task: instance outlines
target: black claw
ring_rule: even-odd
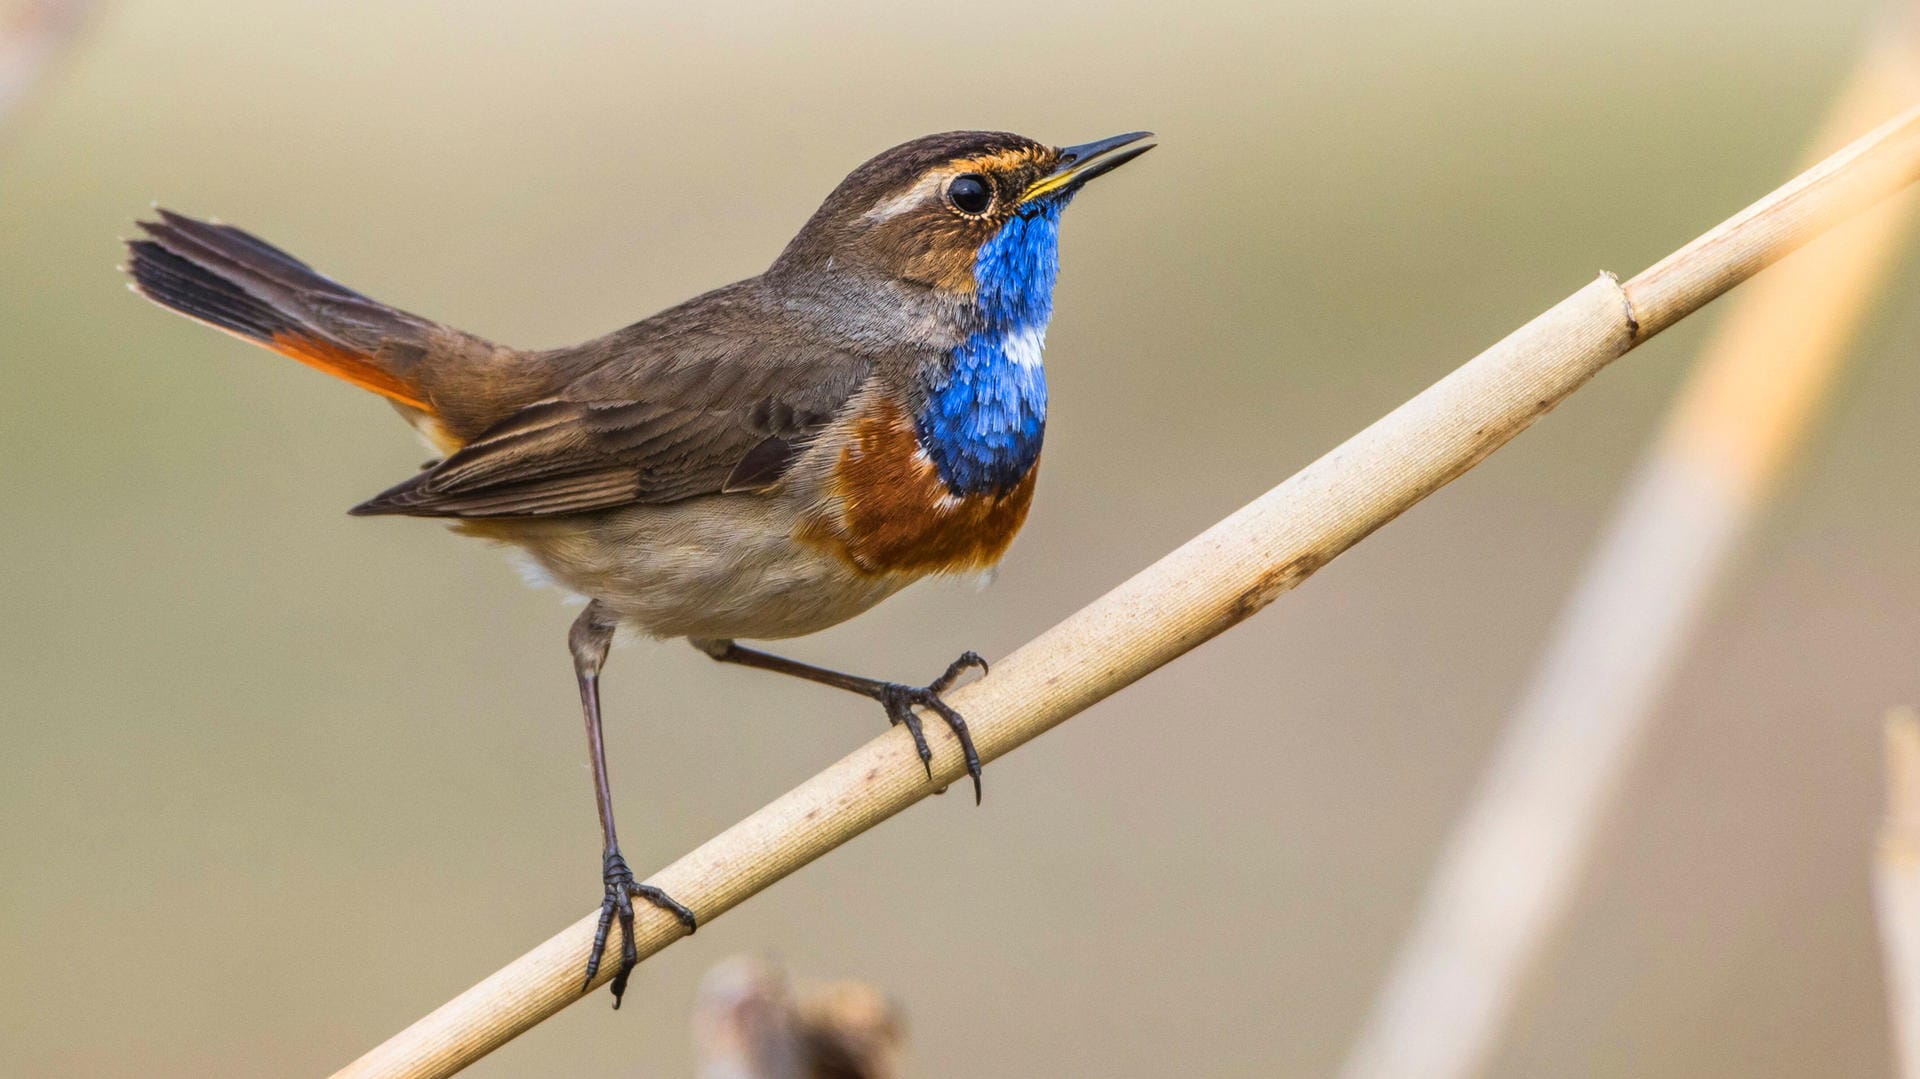
[[[951,663],[941,677],[929,685],[928,689],[936,694],[941,693],[950,688],[960,675],[970,668],[977,667],[984,676],[990,673],[990,667],[986,660],[975,652],[970,650],[963,653]]]
[[[917,687],[888,682],[882,689],[880,699],[892,723],[906,725],[915,742],[916,749],[931,781],[932,752],[925,738],[920,718],[914,709],[916,705],[932,711],[944,721],[961,744],[978,805],[982,798],[981,763],[968,726],[962,715],[940,697],[967,669],[977,667],[984,675],[989,669],[987,662],[975,652],[967,651],[951,663],[943,674],[927,686]]]
[[[679,902],[657,887],[646,884],[634,884],[631,889],[632,893],[646,899],[652,904],[674,915],[687,930],[690,936],[697,931],[698,921],[693,911]]]
[[[881,701],[892,725],[906,725],[930,782],[932,778],[931,764],[933,755],[918,714],[913,709],[919,689],[896,683],[887,683],[882,690]]]
[[[621,934],[621,966],[610,983],[615,1009],[619,1008],[631,974],[639,960],[634,934],[634,916],[632,897],[637,895],[672,914],[692,933],[697,927],[697,921],[692,911],[655,886],[635,882],[631,871],[617,849],[604,855],[603,878],[605,893],[581,990],[586,993],[598,971],[605,944],[616,920]]]
[[[981,805],[982,793],[981,777],[982,773],[981,763],[971,736],[970,730],[963,717],[937,696],[931,696],[926,703],[944,720],[960,742],[965,758],[967,771],[972,781],[976,796],[976,805]]]
[[[601,957],[610,928],[613,912],[611,907],[604,903],[593,942],[581,991],[583,994],[590,988],[592,980],[597,974]]]

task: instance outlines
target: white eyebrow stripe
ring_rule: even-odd
[[[929,194],[937,191],[946,174],[942,169],[924,175],[915,185],[905,191],[881,200],[866,212],[865,218],[870,221],[884,221],[907,211],[923,202]]]

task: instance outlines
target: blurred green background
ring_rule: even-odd
[[[1049,354],[1053,404],[1044,481],[1028,527],[992,589],[924,585],[791,652],[868,673],[923,678],[965,646],[1000,656],[1606,269],[1630,274],[1786,178],[1872,19],[1867,1],[1380,4],[1087,2],[934,4],[264,3],[119,0],[0,135],[0,970],[0,1075],[179,1076],[325,1073],[581,915],[598,899],[598,841],[558,599],[523,587],[499,553],[418,520],[348,520],[343,509],[411,472],[424,453],[381,401],[149,307],[122,289],[116,241],[152,201],[242,224],[377,297],[517,345],[581,340],[764,266],[847,169],[903,138],[957,126],[1007,127],[1057,143],[1152,127],[1164,146],[1075,204]],[[936,799],[808,869],[644,966],[620,1015],[592,999],[499,1051],[474,1075],[688,1075],[687,1011],[701,971],[729,953],[770,952],[807,974],[873,980],[904,1002],[922,1076],[1309,1076],[1335,1067],[1405,929],[1433,858],[1595,533],[1714,311],[1639,351],[1486,465],[1342,558],[1269,612],[989,770],[985,807]],[[1502,1076],[1884,1076],[1891,1067],[1866,877],[1879,797],[1879,712],[1916,694],[1920,284],[1909,266],[1894,283],[1824,426],[1690,651],[1563,938],[1531,986],[1495,1069]],[[829,691],[714,665],[682,644],[621,648],[607,673],[611,759],[627,852],[642,872],[677,856],[875,733],[879,712]]]

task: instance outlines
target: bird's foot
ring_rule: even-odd
[[[967,669],[977,667],[984,675],[989,669],[987,662],[975,652],[967,651],[955,660],[940,677],[925,686],[915,687],[897,683],[883,683],[877,695],[892,723],[905,725],[912,736],[918,753],[931,780],[932,753],[914,706],[924,707],[942,719],[960,742],[976,796],[976,805],[981,801],[981,764],[967,724],[962,715],[946,703],[941,696]]]
[[[616,849],[606,853],[603,865],[605,893],[582,987],[583,994],[589,988],[598,971],[606,941],[614,923],[618,922],[622,942],[620,967],[611,983],[615,1010],[619,1007],[631,973],[639,960],[634,934],[633,896],[638,896],[674,915],[692,934],[698,926],[693,912],[657,887],[637,882],[620,852]]]

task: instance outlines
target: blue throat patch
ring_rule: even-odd
[[[918,437],[945,484],[955,495],[1006,494],[1023,480],[1040,454],[1048,400],[1041,351],[1058,271],[1058,224],[1066,198],[1049,198],[1009,219],[977,252],[974,273],[981,327],[950,353],[950,364],[931,378],[928,399],[916,419]]]

